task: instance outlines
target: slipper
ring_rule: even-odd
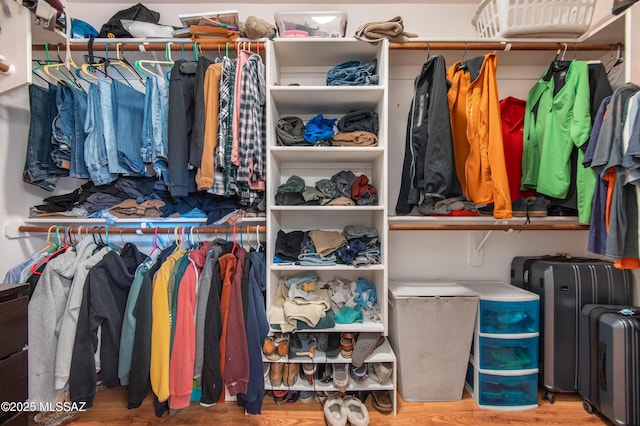
[[[348,421],[351,426],[365,426],[369,425],[370,419],[368,411],[365,405],[361,400],[356,397],[352,395],[348,395],[343,398],[343,402],[345,407]]]
[[[349,374],[348,372],[349,368],[349,364],[337,364],[334,366],[333,377],[333,385],[337,388],[339,392],[345,392],[348,386],[349,382]]]
[[[324,404],[323,409],[326,421],[331,426],[345,426],[348,420],[347,415],[346,409],[344,403],[342,399],[334,395],[328,396]]]
[[[360,367],[364,364],[365,360],[373,351],[379,343],[380,339],[384,339],[379,333],[375,332],[361,332],[358,337],[355,344],[352,355],[352,359],[351,363],[356,367]]]
[[[372,391],[372,405],[379,411],[384,413],[393,411],[393,407],[391,399],[388,391]]]

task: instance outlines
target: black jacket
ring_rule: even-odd
[[[146,257],[133,244],[127,243],[119,254],[114,251],[108,252],[102,260],[92,268],[87,277],[84,289],[82,302],[79,314],[71,364],[69,384],[70,399],[74,402],[84,402],[88,408],[92,406],[96,388],[96,375],[94,355],[97,349],[98,339],[97,330],[101,326],[101,345],[100,356],[102,383],[107,387],[119,386],[118,363],[121,328],[129,290],[137,267]]]
[[[420,73],[414,81],[414,95],[408,117],[405,152],[400,190],[395,213],[402,215],[409,214],[413,207],[423,202],[438,200],[462,193],[455,171],[451,126],[447,96],[448,84],[444,57],[440,55],[431,57],[424,62]]]
[[[129,383],[127,391],[127,408],[138,408],[149,394],[150,386],[150,366],[151,344],[152,309],[152,285],[153,277],[164,261],[176,248],[175,244],[172,244],[161,252],[155,262],[147,272],[144,277],[134,311],[134,315],[136,319],[136,323],[131,364],[131,369],[129,375]]]

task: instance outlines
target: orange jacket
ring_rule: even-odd
[[[502,126],[496,77],[497,59],[495,53],[489,53],[462,63],[458,61],[447,70],[447,78],[453,83],[447,94],[451,120],[456,171],[464,193],[469,200],[479,204],[494,203],[494,218],[512,218],[512,208],[505,162],[502,134]]]

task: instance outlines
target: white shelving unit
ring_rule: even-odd
[[[277,39],[266,43],[268,153],[267,157],[268,179],[270,186],[267,203],[267,314],[270,308],[279,280],[306,270],[316,270],[321,281],[328,281],[338,277],[355,281],[359,277],[365,278],[375,286],[382,321],[337,325],[330,329],[304,331],[331,332],[378,332],[387,336],[387,292],[388,270],[387,252],[388,212],[387,168],[388,60],[388,41],[372,44],[349,38],[337,39]],[[330,266],[301,266],[293,264],[277,264],[273,262],[278,231],[290,232],[296,230],[308,231],[316,229],[341,232],[348,224],[364,225],[376,228],[380,241],[381,263],[359,267],[341,264]],[[378,145],[374,147],[277,146],[275,127],[280,117],[295,116],[306,122],[317,114],[323,114],[324,118],[339,118],[355,110],[368,110],[377,113],[379,121]],[[307,185],[313,185],[317,180],[328,178],[343,170],[350,170],[356,175],[365,174],[378,191],[378,204],[374,206],[298,206],[276,205],[275,198],[276,188],[293,175],[301,176]],[[370,62],[375,57],[377,61],[378,86],[326,86],[326,73],[331,67],[348,60],[360,60],[362,64]],[[395,356],[387,341],[365,362],[394,362],[394,378],[390,384],[378,385],[369,380],[361,384],[350,383],[349,390],[364,389],[392,390],[395,411]],[[317,353],[312,362],[349,363],[347,359],[326,357]],[[317,390],[335,390],[332,384],[315,385]],[[299,357],[290,362],[306,362]],[[272,389],[267,379],[266,388]]]
[[[377,362],[384,363],[391,363],[393,367],[393,372],[390,380],[384,383],[378,383],[369,378],[360,384],[350,379],[346,392],[361,391],[377,391],[386,390],[392,392],[393,412],[395,416],[397,413],[397,400],[396,385],[397,365],[395,356],[387,339],[366,358],[365,363],[370,365]],[[268,363],[279,362],[305,364],[348,364],[352,361],[339,355],[335,357],[328,357],[324,352],[316,351],[313,358],[305,357],[296,357],[292,358],[284,357],[277,361],[270,361],[263,356],[263,362]],[[336,389],[332,382],[325,383],[315,378],[313,385],[307,381],[298,377],[295,383],[291,386],[281,385],[276,387],[272,386],[269,378],[265,378],[265,389],[278,390],[319,391],[335,391]]]

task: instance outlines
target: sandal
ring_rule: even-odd
[[[356,335],[353,333],[342,333],[340,341],[340,353],[342,357],[347,359],[351,358],[354,350],[356,340]]]
[[[389,392],[385,390],[386,391],[372,391],[372,404],[374,408],[381,412],[385,413],[393,411],[393,406]]]

